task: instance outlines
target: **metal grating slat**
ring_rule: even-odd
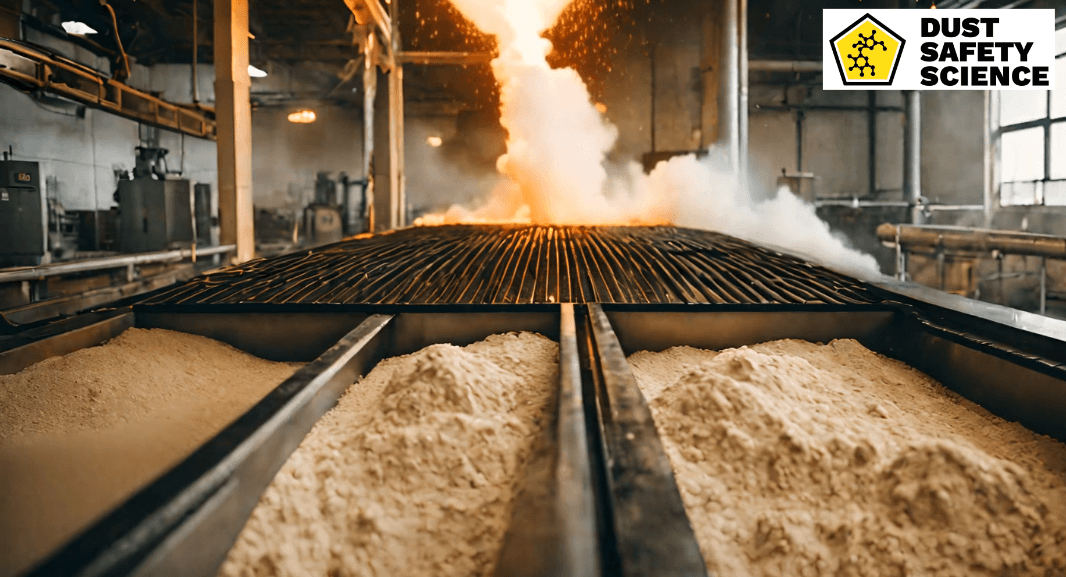
[[[670,227],[484,225],[455,225],[405,229],[384,234],[358,237],[308,251],[254,261],[197,278],[144,300],[144,304],[199,305],[246,303],[275,304],[525,304],[567,302],[635,303],[640,304],[705,303],[728,305],[801,304],[855,305],[882,302],[865,284],[796,258],[718,233]]]

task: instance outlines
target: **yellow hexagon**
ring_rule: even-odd
[[[891,85],[906,41],[868,13],[839,34],[830,41],[842,80],[845,85]]]

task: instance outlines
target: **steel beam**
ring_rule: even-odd
[[[246,0],[214,0],[214,42],[216,81],[216,110],[218,141],[218,188],[221,243],[237,245],[234,262],[239,263],[251,260],[255,254],[252,178],[251,118],[248,33],[248,4]]]
[[[0,40],[0,81],[25,91],[43,91],[63,97],[92,108],[102,110],[138,122],[179,132],[199,138],[214,139],[216,130],[215,121],[207,110],[184,107],[167,102],[153,95],[137,90],[69,60],[54,58],[48,54],[13,41]]]
[[[353,14],[358,24],[365,25],[372,22],[381,33],[386,45],[391,46],[392,42],[393,26],[392,18],[385,11],[378,0],[345,0],[345,3]]]
[[[433,65],[445,65],[460,66],[489,64],[494,58],[493,54],[485,52],[446,52],[424,51],[405,51],[399,53],[398,62],[402,64]]]

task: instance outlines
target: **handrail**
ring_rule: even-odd
[[[55,276],[130,266],[182,260],[196,256],[211,256],[236,251],[236,245],[223,245],[225,246],[190,249],[135,254],[37,266],[0,269],[0,283],[4,283],[37,280]]]

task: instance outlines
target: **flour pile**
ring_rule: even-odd
[[[201,336],[156,329],[130,329],[105,344],[42,361],[17,374],[0,376],[0,577],[20,573],[149,482],[185,458],[295,372],[294,366],[262,360],[222,343]]]
[[[231,551],[220,576],[388,575],[427,576],[491,575],[511,516],[512,502],[528,456],[542,427],[549,421],[558,368],[558,344],[538,335],[523,333],[494,336],[464,348],[436,344],[414,354],[382,361],[366,378],[351,387],[334,410],[323,417],[278,474]]]
[[[720,575],[860,575],[865,576],[1066,575],[1066,446],[997,418],[907,366],[875,354],[854,341],[840,340],[824,345],[788,340],[714,353],[688,348],[634,355],[629,359],[653,412],[709,570]]]

